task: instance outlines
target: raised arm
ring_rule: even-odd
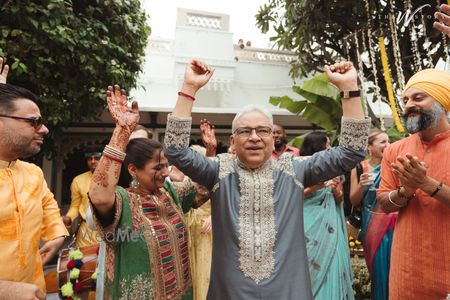
[[[0,83],[6,84],[7,82],[7,78],[9,70],[9,66],[6,63],[3,58],[0,57]]]
[[[355,167],[358,162],[364,159],[366,153],[368,133],[370,126],[370,119],[364,117],[360,97],[348,97],[350,98],[341,97],[343,113],[341,128],[340,145],[331,149],[314,154],[311,158],[303,162],[304,178],[304,185],[307,187],[323,182],[337,176],[341,175]],[[325,66],[325,70],[329,80],[333,84],[341,91],[347,92],[358,90],[357,79],[357,73],[351,62],[342,62],[329,66]]]
[[[176,105],[173,110],[172,115],[178,117],[190,117],[191,115],[193,104],[197,91],[207,83],[213,74],[214,70],[204,63],[198,60],[192,60],[187,66],[185,72],[183,85],[180,92]]]
[[[203,118],[200,122],[200,127],[202,140],[204,145],[206,149],[206,156],[209,157],[216,157],[217,143],[214,126],[208,120],[204,119]]]
[[[131,106],[131,110],[128,109],[127,98],[125,94],[117,84],[113,87],[109,86],[107,92],[107,100],[108,108],[116,125],[109,143],[106,147],[96,169],[95,170],[90,184],[89,195],[91,201],[100,216],[105,217],[111,217],[115,201],[115,189],[118,182],[121,166],[123,162],[124,154],[129,138],[133,130],[139,121],[139,112],[137,102],[133,101]]]
[[[196,92],[207,83],[213,74],[214,70],[198,60],[192,60],[186,68],[183,85],[173,112],[168,117],[166,132],[164,140],[164,152],[170,163],[174,165],[193,180],[211,189],[216,179],[217,162],[203,156],[188,147],[192,120],[191,117],[192,106],[195,99]]]
[[[436,18],[443,23],[438,22],[434,22],[433,25],[435,28],[439,30],[450,38],[450,5],[446,4],[442,4],[440,7],[440,12],[436,12],[435,14],[435,18]]]
[[[354,91],[358,90],[357,77],[357,73],[354,67],[351,62],[340,62],[330,66],[325,66],[325,70],[328,77],[329,81],[337,87],[341,91]],[[351,97],[347,98],[341,97],[342,108],[343,112],[343,117],[357,119],[364,119],[364,114],[361,103],[361,99],[358,95],[358,97]]]

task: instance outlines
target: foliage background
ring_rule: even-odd
[[[267,32],[272,26],[276,33],[271,39],[277,47],[295,52],[298,58],[292,62],[290,74],[293,78],[302,78],[322,69],[324,65],[345,59],[352,60],[357,68],[361,60],[363,79],[367,82],[375,82],[375,76],[368,48],[372,48],[375,59],[376,80],[380,89],[381,100],[387,103],[387,92],[382,70],[378,37],[382,34],[386,39],[386,45],[393,86],[400,112],[402,108],[399,104],[400,93],[402,88],[402,76],[407,81],[410,76],[422,68],[434,67],[440,58],[446,60],[448,53],[448,40],[437,30],[433,28],[434,14],[440,4],[448,2],[441,0],[432,1],[426,0],[387,0],[383,1],[373,0],[360,1],[350,0],[268,0],[266,4],[261,7],[256,17],[258,26],[262,32]],[[401,63],[401,69],[395,63],[393,41],[397,41]],[[381,126],[369,106],[368,112],[377,127]],[[389,20],[389,14],[395,17],[395,25],[390,27]],[[369,94],[374,92],[373,84],[366,90]],[[419,57],[414,55],[415,45]],[[367,32],[370,26],[372,35]],[[315,123],[324,128],[328,127]],[[407,10],[410,2],[411,8]],[[378,99],[373,96],[373,101]],[[368,1],[368,7],[364,4]]]
[[[143,11],[139,0],[111,0],[107,1],[95,0],[50,0],[38,1],[15,0],[1,2],[0,11],[0,56],[5,57],[12,68],[7,82],[28,88],[40,97],[39,105],[42,115],[47,119],[51,133],[47,139],[44,148],[45,154],[51,154],[54,149],[54,143],[61,132],[60,128],[70,123],[97,117],[105,105],[105,91],[107,86],[117,83],[127,90],[136,86],[137,75],[140,71],[150,29],[146,24],[147,17]]]

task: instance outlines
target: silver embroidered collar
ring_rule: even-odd
[[[239,175],[240,194],[240,215],[239,219],[240,225],[240,268],[244,275],[252,279],[257,283],[264,279],[269,278],[274,269],[275,262],[274,255],[274,249],[276,238],[274,204],[273,197],[274,183],[273,178],[274,164],[270,158],[263,166],[255,170],[249,170],[241,167],[240,162],[237,171]]]

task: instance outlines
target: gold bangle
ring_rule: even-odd
[[[401,208],[405,206],[407,204],[405,203],[404,205],[400,205],[394,202],[391,198],[391,194],[395,192],[396,191],[390,191],[388,194],[388,199],[391,204],[399,208]]]

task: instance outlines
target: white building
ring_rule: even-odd
[[[193,58],[203,60],[215,69],[215,74],[209,83],[197,94],[193,114],[193,139],[200,139],[198,127],[200,119],[206,118],[215,124],[218,140],[223,150],[227,143],[231,130],[231,123],[234,116],[244,105],[255,104],[264,106],[273,113],[275,122],[284,125],[290,135],[295,136],[313,128],[311,124],[298,116],[277,108],[269,103],[270,96],[289,96],[298,99],[299,95],[292,92],[293,80],[289,77],[290,63],[294,56],[290,52],[233,45],[232,34],[229,30],[229,16],[220,14],[183,9],[178,9],[177,25],[174,40],[150,38],[146,51],[146,58],[142,73],[139,78],[138,89],[131,91],[130,95],[138,101],[141,113],[141,124],[154,130],[154,138],[162,142],[167,116],[174,106],[182,83],[186,64]],[[44,162],[44,171],[47,180],[51,185],[57,199],[66,207],[70,202],[70,184],[73,177],[87,170],[81,149],[88,143],[105,142],[109,139],[114,125],[107,111],[105,111],[99,121],[76,124],[66,130],[56,160]]]
[[[146,52],[146,60],[143,73],[139,81],[142,87],[132,91],[132,95],[139,103],[141,110],[156,113],[155,119],[150,119],[149,124],[156,125],[156,132],[160,133],[164,129],[158,130],[158,125],[165,125],[167,113],[171,111],[175,104],[177,97],[177,93],[181,87],[186,64],[193,58],[197,58],[206,62],[215,69],[215,73],[210,81],[197,95],[194,107],[193,122],[194,126],[198,124],[199,119],[206,117],[220,128],[229,129],[234,114],[244,106],[250,104],[256,104],[264,106],[274,113],[276,120],[289,127],[302,128],[310,127],[309,123],[302,122],[300,118],[269,104],[269,96],[280,96],[287,95],[295,97],[291,89],[294,84],[293,80],[289,77],[290,62],[293,58],[293,54],[289,52],[278,51],[248,47],[241,47],[232,43],[232,34],[229,30],[229,16],[220,14],[202,12],[184,9],[178,9],[177,25],[174,40],[158,39],[151,38]]]

